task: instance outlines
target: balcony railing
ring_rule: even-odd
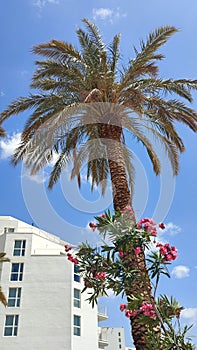
[[[108,341],[106,331],[101,328],[103,327],[99,327],[98,330],[98,344],[99,348],[103,349],[104,347],[108,345]]]
[[[107,319],[108,318],[107,311],[106,307],[102,305],[101,305],[99,306],[98,307],[98,321],[102,321]]]

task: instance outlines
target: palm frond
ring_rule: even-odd
[[[139,52],[135,48],[136,55],[135,59],[131,60],[128,68],[123,76],[123,80],[122,80],[121,84],[125,84],[126,82],[137,78],[143,75],[157,76],[158,68],[155,64],[154,61],[163,59],[164,57],[163,55],[155,53],[161,46],[165,44],[170,37],[171,36],[178,31],[175,27],[171,26],[165,26],[157,29],[149,34],[146,42],[141,41],[141,52]]]
[[[1,126],[0,129],[0,137],[5,137],[6,136],[6,132],[5,131]]]
[[[43,56],[53,60],[53,61],[64,62],[64,63],[71,59],[77,61],[77,62],[81,62],[83,61],[82,57],[80,53],[77,49],[72,46],[74,45],[58,40],[52,40],[49,42],[44,43],[34,46],[31,51],[35,54]]]
[[[117,65],[120,55],[119,49],[120,39],[120,34],[116,35],[115,35],[111,44],[109,47],[109,51],[111,54],[111,58],[109,62],[110,69],[115,75],[116,71]]]
[[[155,115],[155,119],[159,120],[159,115],[158,111],[162,108],[163,112],[168,119],[173,123],[176,121],[182,122],[183,123],[189,127],[194,131],[197,131],[197,112],[194,110],[188,107],[183,103],[175,99],[167,100],[162,99],[156,96],[147,99],[148,108],[147,108],[151,113],[151,108],[153,108],[153,112]],[[163,126],[165,127],[165,123]],[[146,114],[146,109],[145,112]]]
[[[30,94],[30,96],[28,97],[20,97],[16,100],[11,103],[0,115],[0,121],[1,123],[10,117],[10,116],[19,114],[29,109],[31,109],[37,106],[43,101],[43,103],[46,97],[47,96],[41,95],[36,95]]]
[[[62,172],[65,168],[70,162],[71,160],[71,156],[67,150],[66,148],[61,151],[61,153],[58,159],[53,167],[53,169],[50,175],[48,186],[48,187],[50,190],[59,179]]]
[[[142,39],[141,42],[141,49],[142,55],[146,56],[147,57],[152,57],[159,47],[163,46],[171,36],[177,32],[178,32],[178,29],[173,26],[165,26],[157,28],[155,31],[153,31],[151,32],[147,38],[146,42],[145,43]]]
[[[1,285],[0,287],[0,301],[6,308],[7,304],[7,301],[5,295],[2,290]]]
[[[86,27],[88,31],[89,36],[91,40],[101,52],[105,49],[105,46],[102,40],[102,38],[98,29],[95,24],[94,24],[89,20],[86,18],[85,17],[82,21],[86,24]]]
[[[190,102],[192,102],[191,88],[182,81],[178,80],[167,79],[167,80],[147,78],[145,79],[140,79],[130,84],[125,90],[128,91],[133,88],[140,90],[147,94],[156,95],[164,95],[168,93],[173,94],[173,93],[178,95],[179,96],[184,98]],[[195,84],[190,84],[196,89]]]
[[[141,119],[139,122],[139,118],[133,118],[135,117],[129,118],[128,117],[123,119],[123,127],[127,129],[137,141],[139,141],[145,148],[148,154],[153,166],[153,170],[157,176],[161,171],[161,164],[156,152],[155,151],[151,142],[145,134],[146,133],[145,120]],[[150,130],[154,133],[153,129]]]

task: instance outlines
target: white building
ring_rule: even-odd
[[[6,256],[10,258],[11,262],[2,264],[0,275],[0,285],[8,300],[7,309],[0,303],[0,350],[52,350],[56,349],[61,350],[90,350],[106,349],[111,350],[110,345],[112,337],[98,326],[98,321],[106,320],[107,316],[105,310],[92,309],[91,305],[87,302],[87,292],[80,294],[84,286],[77,270],[77,266],[68,261],[65,255],[64,247],[66,243],[59,238],[35,227],[9,216],[0,216],[0,252],[6,252]],[[119,346],[114,345],[112,350],[120,350]],[[125,350],[125,346],[123,341],[121,349]],[[123,332],[120,339],[124,339]]]
[[[106,346],[105,350],[113,350],[115,349],[120,350],[125,350],[125,342],[124,329],[122,328],[117,328],[101,327],[100,330],[100,337],[104,340],[105,338],[106,342]]]

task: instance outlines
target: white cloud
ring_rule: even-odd
[[[20,142],[21,138],[21,133],[14,133],[13,135],[8,137],[8,138],[1,140],[0,141],[0,158],[2,159],[6,159],[11,156],[14,152],[14,151],[18,146]]]
[[[31,175],[28,171],[27,169],[27,171],[23,176],[23,177],[27,177],[28,178],[32,181],[36,182],[37,184],[41,184],[46,182],[48,180],[48,176],[44,171],[39,173],[35,175]]]
[[[57,4],[55,5],[59,4],[59,0],[33,0],[33,4],[32,2],[33,6],[34,6],[41,10],[42,9],[46,6],[50,4]]]
[[[110,19],[111,19],[113,14],[113,10],[112,10],[108,8],[100,8],[96,9],[93,9],[93,19],[96,20],[98,18],[103,20]]]
[[[189,319],[191,323],[197,322],[197,308],[186,308],[181,312],[181,316],[186,319]]]
[[[115,10],[113,10],[109,8],[94,8],[92,12],[93,12],[93,18],[94,20],[99,19],[109,21],[111,23],[115,22],[113,21],[115,20],[126,17],[128,15],[125,13],[121,13],[119,8],[118,8]]]
[[[189,274],[190,270],[187,266],[181,265],[177,265],[179,266],[174,267],[172,271],[172,275],[176,277],[174,278],[180,279],[184,278],[189,277]]]
[[[1,97],[5,96],[5,94],[1,89],[0,93],[0,97]]]
[[[163,230],[159,230],[159,233],[162,234],[164,233],[169,235],[173,236],[181,232],[181,228],[173,223],[172,222],[168,222],[170,223],[165,224],[165,229]]]

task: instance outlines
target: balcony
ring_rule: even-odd
[[[99,350],[102,349],[104,349],[109,343],[107,337],[107,335],[106,330],[101,327],[99,327],[98,330],[98,344]]]
[[[100,321],[104,321],[104,320],[108,319],[108,317],[106,307],[101,305],[102,306],[98,306],[98,319],[99,323]]]

